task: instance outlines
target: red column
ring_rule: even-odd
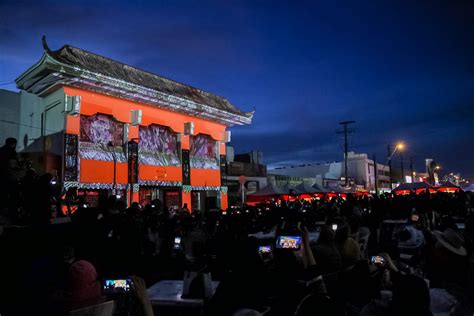
[[[186,202],[187,205],[189,210],[192,211],[191,196],[191,192],[187,192],[181,191],[181,195],[182,205],[183,207]]]
[[[227,192],[220,192],[221,198],[221,209],[226,210],[227,210],[228,206],[228,197]]]
[[[129,202],[130,200],[130,194],[132,194],[132,202],[140,202],[139,199],[139,192],[133,192],[132,190],[128,190],[127,193],[127,197]]]

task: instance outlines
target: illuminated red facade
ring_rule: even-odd
[[[63,150],[63,161],[59,174],[66,188],[74,187],[85,192],[115,192],[127,197],[127,201],[148,201],[160,197],[169,206],[179,206],[187,203],[189,208],[227,208],[227,188],[221,185],[221,166],[225,161],[225,142],[229,141],[230,135],[226,130],[229,126],[251,124],[253,112],[242,112],[224,98],[161,77],[68,45],[56,51],[51,51],[44,42],[45,52],[40,61],[29,69],[16,80],[18,87],[53,104],[59,103],[57,117],[65,121],[56,133],[62,133],[64,139]],[[49,105],[44,103],[40,110],[44,111]]]

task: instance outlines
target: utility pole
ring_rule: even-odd
[[[410,159],[410,168],[412,183],[415,182],[414,172],[413,161],[413,156],[411,156]]]
[[[343,126],[343,131],[337,132],[339,134],[344,134],[344,156],[345,176],[345,186],[347,187],[349,183],[348,174],[348,164],[347,160],[348,154],[348,133],[353,131],[349,131],[347,127],[350,123],[351,124],[355,123],[355,121],[342,121],[338,123]]]
[[[403,158],[402,151],[400,151],[400,158],[401,174],[401,183],[405,183],[404,168],[403,162]]]
[[[375,152],[373,155],[374,167],[374,171],[375,185],[374,189],[375,189],[376,196],[378,196],[378,174],[376,158]]]

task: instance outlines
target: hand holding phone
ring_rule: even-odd
[[[130,293],[129,292],[131,291],[132,280],[128,278],[126,279],[108,279],[104,280],[103,286],[103,290],[104,294]]]
[[[263,246],[259,246],[258,252],[262,255],[267,254],[271,254],[272,250],[272,246],[270,245],[261,245]]]
[[[285,249],[299,250],[301,246],[302,238],[301,236],[278,236],[276,242],[276,248]]]
[[[181,237],[175,237],[174,240],[174,245],[173,247],[175,250],[180,249],[181,245]]]
[[[385,264],[385,258],[381,256],[372,256],[371,259],[371,264],[379,266],[384,266]]]

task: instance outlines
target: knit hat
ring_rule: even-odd
[[[104,297],[102,295],[100,282],[97,279],[97,273],[95,267],[89,262],[84,260],[80,260],[73,263],[70,267],[68,273],[68,283],[69,297],[71,308],[76,308],[90,306],[104,301]]]
[[[424,245],[424,237],[423,232],[410,225],[408,225],[403,227],[397,232],[398,238],[398,248],[416,249]]]

